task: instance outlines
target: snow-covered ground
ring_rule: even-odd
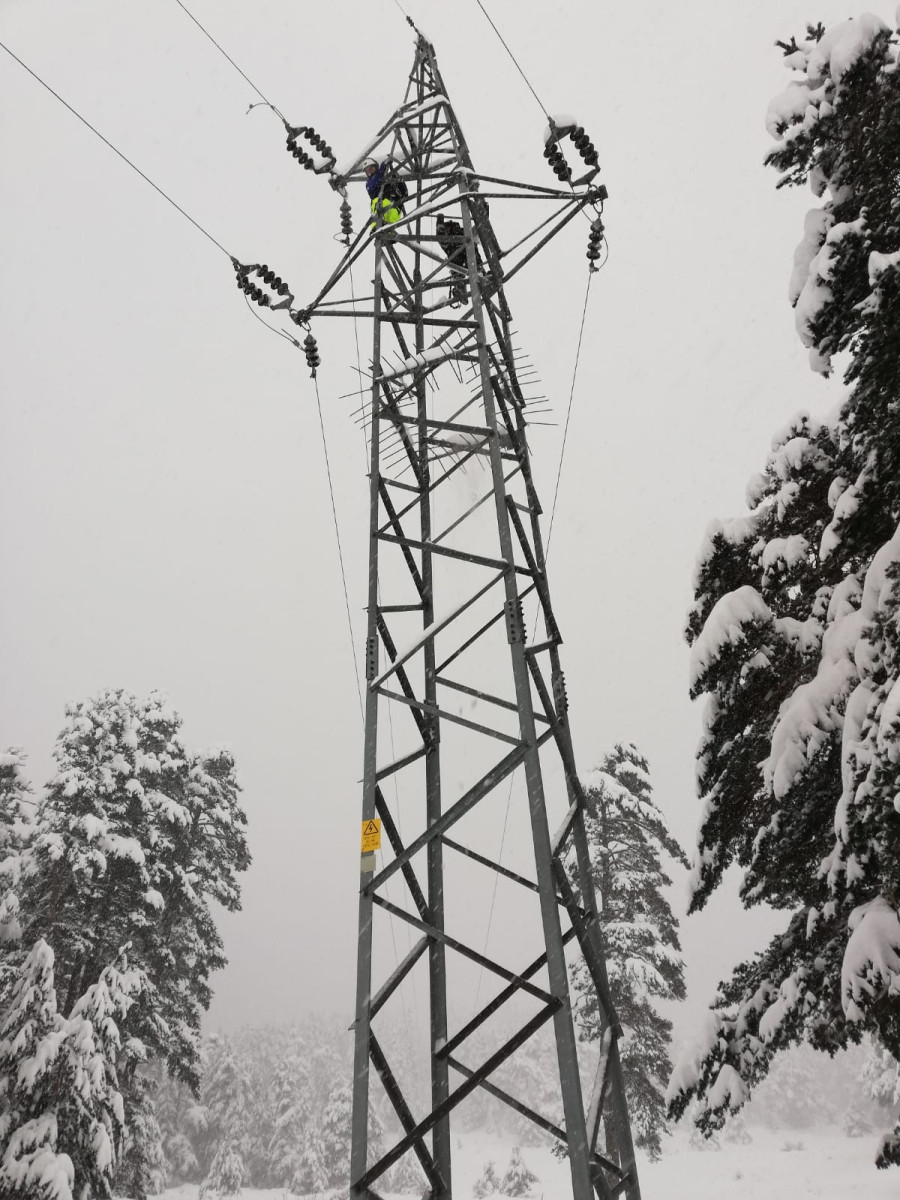
[[[689,1147],[687,1135],[678,1131],[668,1143],[664,1158],[654,1165],[642,1159],[640,1166],[643,1200],[800,1200],[809,1196],[821,1200],[847,1200],[850,1196],[874,1200],[900,1200],[900,1170],[876,1171],[872,1164],[878,1136],[848,1138],[840,1129],[824,1128],[813,1131],[788,1131],[780,1135],[764,1129],[752,1129],[753,1142],[746,1145],[725,1144],[720,1150],[696,1151]],[[463,1136],[454,1160],[454,1192],[459,1200],[470,1200],[473,1185],[487,1161],[492,1159],[501,1175],[509,1159],[511,1144],[503,1140]],[[523,1158],[540,1179],[533,1192],[534,1200],[565,1200],[570,1194],[566,1164],[556,1161],[546,1147],[522,1147]],[[187,1185],[164,1192],[162,1200],[197,1200],[197,1186]],[[244,1189],[242,1200],[280,1200],[281,1191]]]

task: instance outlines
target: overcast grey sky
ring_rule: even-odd
[[[217,981],[212,1023],[287,1019],[315,1006],[352,1012],[361,732],[312,385],[300,355],[275,339],[246,310],[226,258],[6,56],[0,52],[3,292],[0,301],[3,467],[0,477],[0,741],[29,751],[36,785],[45,782],[64,705],[109,686],[165,689],[184,716],[188,744],[229,743],[244,782],[254,864],[246,879],[244,913],[223,922],[230,967]],[[610,195],[606,213],[611,259],[594,284],[554,530],[550,585],[561,624],[577,756],[586,769],[617,739],[633,739],[650,759],[658,798],[676,834],[689,846],[698,818],[692,770],[700,715],[687,699],[687,649],[682,638],[694,557],[707,520],[741,512],[746,478],[763,466],[772,433],[801,406],[824,412],[841,392],[809,371],[785,296],[809,194],[777,194],[761,160],[770,144],[763,122],[768,99],[789,81],[773,41],[850,15],[838,0],[697,0],[689,5],[491,0],[486,4],[547,107],[576,114],[596,143]],[[269,262],[302,299],[312,297],[337,255],[338,199],[285,153],[283,129],[250,88],[171,0],[132,6],[112,0],[3,0],[0,38],[241,260]],[[414,51],[411,32],[393,3],[192,0],[188,6],[291,122],[315,124],[342,158],[352,155],[400,102]],[[544,181],[541,112],[475,3],[403,2],[434,43],[448,90],[481,171]],[[518,330],[563,421],[585,280],[584,229],[571,229],[511,297]],[[320,378],[358,645],[364,631],[366,487],[360,435],[350,419],[355,353],[350,328],[317,329],[323,362]],[[742,914],[731,890],[683,927],[694,1016],[733,961],[773,926],[766,913]],[[561,425],[532,436],[539,491],[549,506],[561,444]]]

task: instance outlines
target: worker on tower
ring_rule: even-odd
[[[408,195],[407,185],[396,173],[392,160],[387,158],[379,164],[376,158],[370,157],[365,160],[363,165],[366,177],[366,189],[371,201],[371,210],[374,215],[380,211],[383,224],[393,224],[400,220],[403,215],[403,203]]]
[[[456,303],[464,303],[467,297],[466,278],[466,250],[463,227],[458,221],[444,218],[444,214],[439,213],[436,218],[436,239],[440,248],[445,255],[453,277],[451,288],[451,299]]]

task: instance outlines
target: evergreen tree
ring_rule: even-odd
[[[166,1179],[165,1156],[161,1131],[156,1113],[155,1100],[158,1085],[154,1079],[143,1073],[137,1073],[132,1080],[131,1098],[122,1156],[115,1182],[117,1194],[126,1196],[133,1200],[147,1200],[148,1195],[159,1194],[164,1188]]]
[[[49,1194],[64,1200],[89,1196],[102,1200],[110,1195],[124,1131],[122,1104],[116,1073],[116,1060],[121,1047],[119,1030],[141,981],[137,972],[110,966],[75,1004],[68,1019],[58,1011],[54,977],[54,954],[48,945],[39,939],[28,953],[0,1010],[0,1194],[13,1200],[41,1200]]]
[[[120,1063],[119,1080],[130,1134],[128,1156],[134,1190],[149,1186],[157,1168],[160,1150],[152,1097],[138,1073],[145,1061],[161,1058],[171,1073],[197,1088],[200,1017],[211,1001],[210,974],[226,963],[210,905],[214,901],[233,911],[241,905],[237,876],[249,864],[233,761],[225,750],[203,757],[187,753],[180,738],[181,719],[157,693],[144,702],[119,689],[70,708],[55,750],[58,771],[41,798],[27,841],[17,855],[15,905],[28,943],[42,937],[54,950],[60,1012],[66,1017],[125,944],[133,966],[142,972],[142,985],[124,1020],[123,1033],[132,1052]],[[0,904],[0,927],[10,906],[8,898]]]
[[[670,1052],[672,1024],[657,1010],[659,1000],[683,1000],[685,992],[677,924],[663,890],[672,883],[662,866],[662,854],[687,866],[685,855],[667,829],[662,814],[654,802],[646,760],[633,745],[617,745],[584,781],[588,807],[586,829],[607,959],[611,997],[624,1034],[619,1045],[628,1104],[636,1143],[656,1159],[661,1152],[660,1138],[665,1129],[664,1085],[671,1071]],[[596,992],[583,960],[574,969],[576,1016],[582,1036],[593,1041],[601,1036]]]
[[[512,1151],[509,1163],[500,1185],[499,1192],[510,1197],[519,1197],[531,1195],[535,1184],[539,1182],[537,1175],[524,1163],[519,1146],[515,1146]]]
[[[236,1171],[235,1158],[240,1160],[240,1184],[247,1179],[245,1159],[248,1143],[248,1129],[250,1122],[250,1085],[246,1070],[229,1038],[217,1034],[211,1039],[201,1095],[206,1115],[201,1164],[208,1172],[205,1188],[221,1193],[221,1186],[233,1183]]]
[[[900,1106],[900,1062],[889,1052],[877,1044],[872,1044],[860,1071],[861,1080],[866,1093],[876,1104],[888,1109],[897,1110]]]
[[[225,1197],[239,1194],[246,1177],[242,1155],[236,1145],[226,1136],[219,1144],[208,1175],[201,1185],[199,1192],[200,1197]]]
[[[173,1185],[199,1181],[202,1177],[196,1146],[202,1142],[207,1128],[207,1112],[185,1084],[157,1068],[153,1068],[157,1084],[155,1110],[163,1148],[166,1178]]]
[[[774,1054],[802,1040],[830,1054],[871,1032],[895,1055],[900,1054],[900,921],[900,847],[894,798],[900,791],[900,648],[897,617],[900,613],[900,361],[896,353],[900,308],[900,206],[895,185],[900,147],[900,85],[890,28],[876,17],[865,15],[782,46],[795,81],[769,106],[768,127],[779,144],[768,156],[783,185],[809,184],[822,203],[808,215],[790,286],[798,328],[816,370],[830,371],[834,354],[845,353],[849,391],[839,411],[826,423],[801,415],[776,437],[765,471],[748,488],[749,515],[712,526],[699,558],[689,628],[692,694],[708,696],[697,770],[703,807],[691,909],[701,908],[732,861],[742,865],[744,904],[768,903],[787,912],[786,927],[760,955],[736,968],[714,1005],[707,1031],[681,1062],[670,1083],[671,1112],[678,1116],[699,1096],[698,1121],[706,1131],[719,1127],[766,1075]],[[882,1148],[877,1165],[900,1160],[900,1127]]]
[[[340,1084],[330,1095],[324,1110],[318,1138],[319,1150],[329,1188],[342,1188],[349,1185],[349,1168],[351,1133],[351,1096],[349,1087]]]
[[[14,959],[21,933],[20,908],[18,893],[21,869],[22,852],[29,840],[31,829],[31,818],[27,810],[31,789],[24,772],[25,756],[19,749],[12,748],[0,754],[0,998],[4,987],[4,967]]]
[[[294,1057],[285,1057],[279,1064],[273,1081],[274,1107],[273,1129],[267,1154],[271,1183],[277,1187],[289,1187],[298,1175],[310,1130],[310,1111],[309,1080],[299,1060]]]
[[[119,689],[67,709],[68,723],[58,738],[55,753],[59,770],[40,802],[24,872],[22,901],[28,937],[43,936],[56,951],[58,984],[64,1013],[125,943],[131,943],[130,959],[153,981],[131,1019],[142,1022],[142,1036],[151,1055],[163,1057],[172,1073],[197,1087],[200,1016],[211,1000],[209,975],[226,963],[210,907],[212,900],[233,911],[241,905],[237,875],[249,865],[233,761],[225,750],[204,758],[187,753],[180,739],[181,719],[158,693],[143,702]]]
[[[485,1165],[481,1175],[473,1187],[473,1195],[479,1200],[500,1191],[501,1183],[497,1173],[494,1161],[490,1160]]]
[[[329,1188],[328,1173],[323,1162],[318,1136],[313,1134],[308,1140],[299,1157],[295,1173],[290,1185],[291,1193],[297,1195],[321,1194]]]

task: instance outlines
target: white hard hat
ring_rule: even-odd
[[[376,168],[379,164],[377,159],[372,156],[368,156],[363,163],[363,167],[364,169],[370,166],[375,166]]]

